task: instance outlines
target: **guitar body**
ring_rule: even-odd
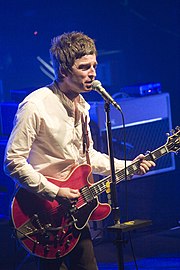
[[[86,198],[82,194],[72,205],[68,199],[61,202],[53,201],[53,202],[43,199],[32,193],[24,189],[20,188],[15,195],[14,200],[13,198],[11,209],[12,219],[18,238],[27,251],[39,257],[50,259],[62,257],[68,254],[77,244],[81,234],[81,230],[85,227],[89,219],[94,220],[101,220],[107,217],[111,210],[110,206],[107,204],[100,204],[97,198],[92,198],[88,196]],[[48,180],[60,187],[67,187],[80,190],[90,186],[91,185],[87,180],[92,168],[88,165],[81,165],[76,167],[66,181],[60,181],[56,179],[47,177]],[[85,189],[84,194],[88,194]]]

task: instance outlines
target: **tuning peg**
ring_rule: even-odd
[[[170,135],[170,133],[166,133],[166,136],[169,137]]]
[[[173,129],[169,132],[173,135],[175,132],[175,130]]]
[[[178,126],[176,126],[175,130],[178,131],[180,130],[180,127]]]

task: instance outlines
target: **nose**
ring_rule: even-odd
[[[93,66],[92,66],[89,71],[89,76],[94,77],[96,77],[96,68]]]

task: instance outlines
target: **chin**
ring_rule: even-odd
[[[83,91],[83,93],[87,93],[91,92],[92,89],[87,89]]]

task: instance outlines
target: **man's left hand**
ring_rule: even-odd
[[[144,159],[146,157],[142,154],[138,155],[133,161],[139,160],[141,161],[140,165],[140,169],[138,173],[139,175],[143,175],[147,173],[151,168],[156,166],[156,164],[152,161],[148,161]]]

